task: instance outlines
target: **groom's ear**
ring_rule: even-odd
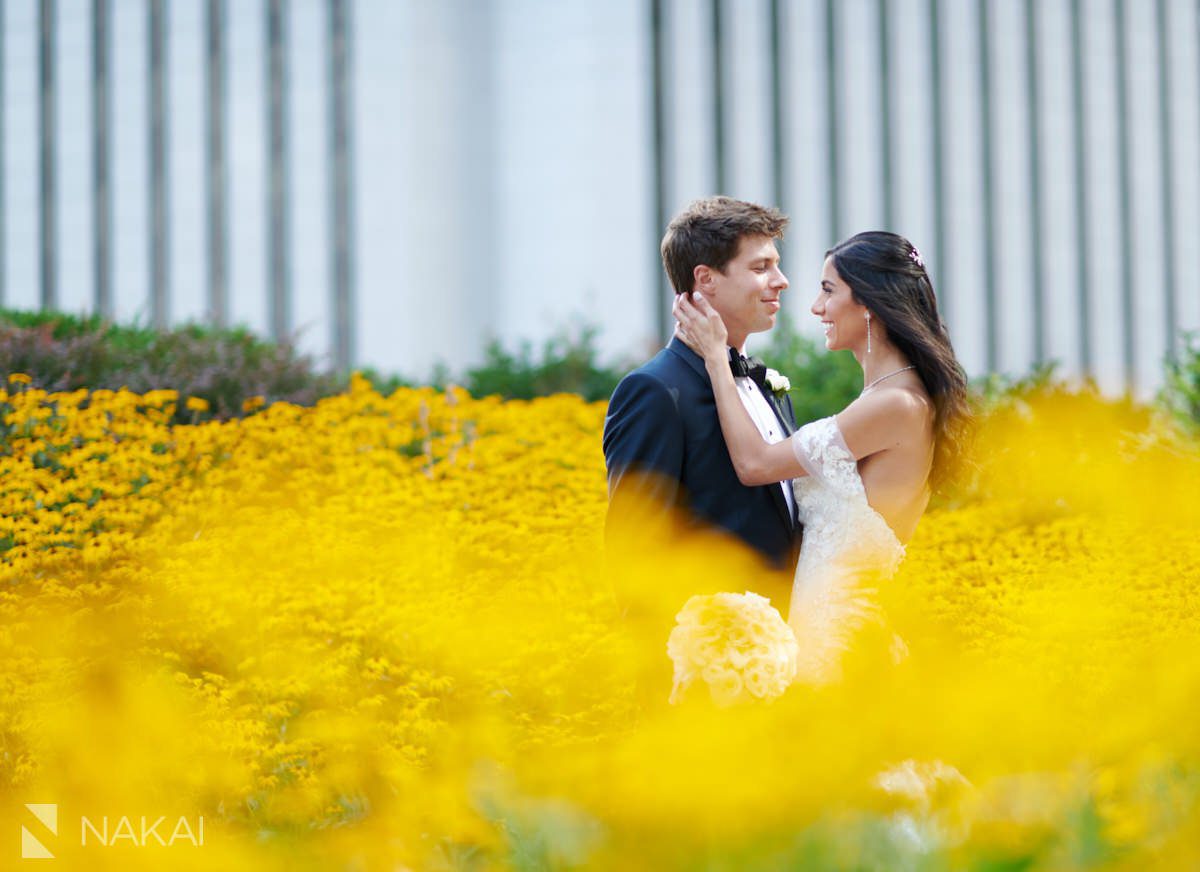
[[[707,291],[711,289],[713,278],[713,271],[708,265],[700,264],[694,267],[693,274],[694,282],[693,291]]]

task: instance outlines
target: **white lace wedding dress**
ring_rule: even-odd
[[[876,584],[893,577],[906,551],[882,516],[869,505],[856,461],[848,449],[833,415],[804,425],[791,436],[794,453],[808,474],[793,481],[799,520],[803,525],[803,540],[795,576],[788,621],[795,632],[800,650],[797,683],[822,684],[838,679],[841,659],[859,628],[883,618],[876,600]],[[893,658],[904,643],[896,636],[893,642]]]

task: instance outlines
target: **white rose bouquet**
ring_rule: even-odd
[[[767,700],[780,696],[797,674],[798,645],[793,631],[765,597],[748,592],[744,594],[721,593],[690,598],[678,615],[667,645],[667,652],[674,664],[674,685],[670,700],[673,704],[679,702],[688,686],[698,677],[707,682],[713,701],[719,705],[728,705],[753,699]]]

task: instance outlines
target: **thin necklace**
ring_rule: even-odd
[[[910,365],[886,374],[874,380],[863,388],[862,394],[884,380],[892,377],[906,371],[916,369],[915,365]]]

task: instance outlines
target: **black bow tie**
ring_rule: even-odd
[[[741,354],[735,348],[730,348],[729,353],[731,373],[736,377],[750,377],[761,390],[766,391],[766,375],[767,367],[762,361],[755,358],[748,358]]]

